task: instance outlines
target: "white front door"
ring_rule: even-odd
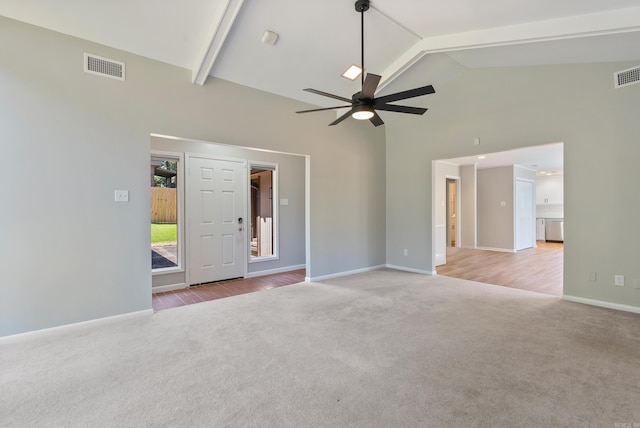
[[[244,224],[245,202],[244,194],[245,166],[243,162],[194,157],[189,157],[187,192],[187,209],[189,241],[188,247],[189,285],[240,277],[244,276],[245,254]]]

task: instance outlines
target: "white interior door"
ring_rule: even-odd
[[[515,231],[516,251],[534,247],[535,243],[535,200],[534,183],[529,181],[519,180],[517,178],[515,197],[516,201],[515,208]]]
[[[188,247],[189,285],[203,283],[244,276],[245,255],[244,222],[245,205],[244,190],[244,163],[231,161],[196,157],[189,157],[189,163],[187,189],[187,216],[189,220],[189,242]]]

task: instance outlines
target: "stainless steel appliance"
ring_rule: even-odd
[[[545,241],[553,241],[562,242],[564,241],[563,220],[561,219],[546,219],[545,226]]]

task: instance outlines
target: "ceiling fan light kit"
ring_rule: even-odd
[[[374,115],[374,111],[367,105],[361,104],[362,105],[357,105],[353,107],[351,111],[351,115],[354,119],[359,120],[367,120],[371,119]]]
[[[361,74],[361,91],[352,95],[351,99],[310,88],[303,89],[304,91],[346,102],[351,104],[331,107],[299,111],[295,113],[305,113],[346,108],[350,108],[347,112],[328,125],[334,126],[349,117],[359,120],[369,120],[375,127],[385,124],[375,110],[422,115],[426,112],[427,108],[422,108],[390,104],[392,102],[435,93],[434,86],[430,85],[375,98],[375,92],[382,77],[372,73]],[[364,71],[364,12],[370,8],[370,0],[356,0],[354,9],[361,14],[361,62],[360,69]]]

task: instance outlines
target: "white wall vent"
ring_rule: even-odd
[[[614,80],[615,88],[619,88],[621,87],[640,83],[640,66],[631,68],[614,73]]]
[[[91,54],[84,53],[84,71],[88,73],[125,81],[125,63],[116,61]]]

